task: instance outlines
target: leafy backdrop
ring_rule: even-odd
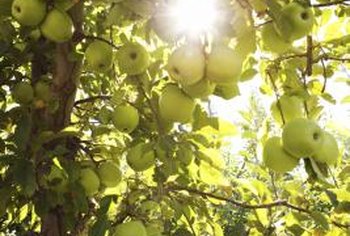
[[[306,158],[294,171],[284,174],[277,174],[265,167],[261,159],[261,149],[268,136],[281,133],[282,124],[273,119],[284,111],[263,109],[264,105],[253,96],[249,100],[249,105],[240,111],[241,121],[234,124],[215,115],[211,110],[210,99],[198,100],[191,124],[171,124],[172,129],[165,127],[158,110],[158,98],[165,84],[171,82],[166,69],[167,61],[173,49],[187,41],[183,37],[166,39],[154,27],[156,5],[163,1],[100,0],[46,1],[49,9],[68,3],[67,12],[73,21],[75,30],[72,38],[62,43],[56,43],[43,37],[38,28],[19,24],[10,14],[11,0],[1,0],[0,5],[0,191],[0,234],[32,235],[113,235],[116,226],[134,219],[160,228],[164,235],[350,235],[349,129],[331,129],[338,142],[342,154],[336,166],[320,166],[315,170]],[[336,78],[337,71],[349,68],[349,1],[301,1],[313,9],[315,17],[314,29],[309,35],[294,43],[294,49],[283,53],[270,53],[262,48],[261,28],[273,19],[276,5],[285,5],[287,1],[271,0],[264,2],[246,0],[222,1],[228,7],[229,27],[223,28],[219,36],[245,58],[238,85],[234,84],[229,98],[239,96],[239,86],[249,80],[260,81],[259,93],[277,100],[284,94],[294,94],[304,101],[308,119],[319,120],[326,116],[321,101],[333,104],[337,102],[327,90],[328,83],[336,83],[340,86],[349,86],[349,78]],[[95,40],[107,42],[116,52],[129,41],[138,42],[146,48],[152,61],[145,73],[129,76],[121,72],[116,60],[111,70],[101,73],[90,70],[84,61],[84,53],[89,44]],[[115,188],[101,188],[91,196],[80,182],[83,165],[95,167],[108,160],[118,164],[122,172],[122,182]],[[52,98],[48,102],[36,101],[28,105],[19,105],[13,97],[14,89],[22,80],[34,85],[41,81],[47,82]],[[125,161],[126,153],[138,142],[151,143],[157,162],[145,172],[134,172]],[[109,116],[115,108],[124,103],[132,104],[140,114],[140,123],[129,135],[115,128]],[[64,172],[68,182],[63,192],[54,190],[55,183],[46,183],[48,174],[56,166]],[[232,137],[242,140],[243,145],[237,155],[229,151],[236,143],[230,141]],[[345,93],[343,103],[349,103],[349,95]],[[229,99],[224,94],[215,93],[221,99]],[[180,110],[182,105],[175,103],[173,109]],[[188,154],[190,162],[181,159]],[[228,105],[225,109],[237,109]]]

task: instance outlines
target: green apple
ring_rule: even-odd
[[[272,23],[268,23],[263,26],[262,29],[261,33],[262,47],[264,50],[279,54],[284,53],[291,49],[292,45],[291,43],[286,41],[280,36],[276,30],[276,29]]]
[[[37,41],[41,36],[41,32],[39,28],[35,28],[37,29],[34,29],[30,32],[28,36],[29,36],[30,39]]]
[[[117,53],[117,55],[118,65],[121,72],[130,75],[137,75],[142,73],[146,71],[150,64],[150,56],[148,52],[141,44],[133,42],[130,42],[125,44],[121,47]]]
[[[304,107],[303,102],[299,97],[295,96],[292,96],[284,95],[280,97],[279,101],[280,107],[283,113],[283,118],[286,123],[294,119],[304,117]],[[271,106],[271,112],[273,117],[277,122],[281,124],[283,123],[281,115],[281,113],[277,104],[277,102],[273,102]]]
[[[126,159],[128,164],[134,171],[141,172],[146,170],[154,166],[155,164],[155,153],[152,146],[148,144],[142,143],[140,143],[131,148],[127,154]]]
[[[115,230],[113,236],[147,236],[147,232],[145,227],[141,221],[130,221],[125,223],[117,225],[115,228]]]
[[[163,90],[160,96],[159,101],[159,111],[163,119],[168,120],[174,122],[187,123],[192,120],[192,115],[194,111],[195,107],[195,102],[192,98],[187,95],[177,86],[172,84],[168,84]]]
[[[68,182],[68,177],[64,170],[55,165],[52,165],[49,173],[45,176],[45,180],[49,188],[53,189],[55,191],[60,192],[64,192],[67,186]]]
[[[135,130],[139,123],[139,115],[138,110],[134,107],[128,104],[124,105],[121,105],[116,108],[115,109],[112,114],[112,121],[115,127],[119,130],[126,133],[130,133],[134,130]]]
[[[312,157],[313,158],[318,162],[325,163],[329,165],[335,165],[337,162],[339,154],[339,150],[337,142],[335,138],[330,133],[326,132],[324,132],[324,140],[323,144],[320,149],[317,149],[315,153]]]
[[[239,86],[238,88],[237,82],[232,82],[234,83],[223,84],[217,85],[215,89],[214,94],[215,95],[222,98],[226,100],[229,100],[239,95],[240,95]]]
[[[205,70],[205,56],[204,49],[196,45],[188,44],[180,47],[175,50],[170,56],[168,60],[167,70],[171,78],[175,81],[185,86],[192,85],[198,82],[204,78]]]
[[[289,154],[283,149],[282,142],[280,137],[270,137],[266,142],[263,149],[263,160],[265,164],[268,168],[272,170],[280,173],[284,173],[292,170],[298,165],[299,159],[295,158]]]
[[[52,97],[51,88],[50,90],[50,85],[47,83],[39,81],[39,82],[36,83],[34,87],[34,91],[36,99],[38,99],[42,100],[46,102],[50,101]]]
[[[93,41],[95,42],[90,43],[85,52],[85,57],[88,68],[94,71],[99,72],[104,72],[112,68],[113,62],[113,51],[112,46],[105,42],[98,40]]]
[[[277,20],[275,23],[278,30],[281,36],[287,41],[293,41],[301,38],[305,36],[311,32],[314,22],[314,16],[313,12],[311,8],[302,6],[299,2],[291,2],[282,8]]]
[[[212,49],[209,55],[207,61],[207,67],[206,74],[209,80],[215,83],[221,84],[222,83],[233,83],[238,79],[242,69],[242,60],[238,53],[229,47],[223,44],[215,44]]]
[[[100,164],[97,170],[97,171],[101,184],[107,187],[116,187],[120,182],[122,178],[122,173],[118,165],[111,161],[107,161]]]
[[[11,9],[13,17],[22,25],[33,26],[39,25],[44,19],[46,14],[46,1],[42,0],[14,0],[12,4],[12,8]]]
[[[163,232],[160,228],[159,226],[153,225],[148,225],[146,228],[147,236],[160,236],[164,235],[161,233]]]
[[[321,149],[323,144],[324,138],[324,133],[322,130],[314,121],[302,118],[298,118],[293,120],[286,124],[283,130],[282,134],[282,138],[283,146],[286,151],[293,156],[297,158],[304,158],[309,157],[316,153],[317,150]]]
[[[192,85],[182,86],[183,91],[193,98],[197,98],[204,99],[211,95],[214,92],[216,85],[210,81],[206,79],[203,79],[198,82]]]
[[[30,83],[26,82],[18,82],[20,83],[16,84],[12,93],[12,95],[15,101],[20,104],[28,104],[33,100],[34,96],[34,91]]]
[[[41,25],[40,28],[43,35],[44,36],[48,39],[52,41],[57,43],[61,43],[70,40],[73,35],[73,24],[72,20],[69,15],[65,12],[59,9],[53,8],[47,15],[44,21]]]
[[[84,168],[82,169],[81,169],[79,182],[84,189],[87,196],[91,196],[95,195],[98,191],[100,187],[100,181],[98,176],[94,170],[90,168]]]

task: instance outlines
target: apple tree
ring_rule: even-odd
[[[349,86],[349,79],[343,77],[349,66],[349,0],[200,0],[0,0],[0,235],[42,235],[55,236],[72,235],[111,236],[210,235],[350,235],[349,130],[330,126],[325,107],[337,103],[336,95],[328,91],[329,86]],[[249,106],[239,111],[230,103],[239,95],[244,83],[259,83],[259,93],[251,97]],[[225,110],[239,112],[243,121],[232,123],[212,112],[214,99],[226,101]],[[271,101],[270,109],[262,109],[266,102]],[[349,95],[344,94],[343,103],[349,103]],[[239,149],[238,154],[231,154],[232,147]],[[238,138],[243,145],[233,142]],[[265,102],[256,101],[261,97]]]

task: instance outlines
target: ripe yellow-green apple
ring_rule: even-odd
[[[226,100],[229,100],[239,95],[240,93],[239,88],[236,81],[232,83],[224,84],[220,84],[216,86],[214,93],[214,95],[218,96]]]
[[[27,82],[19,82],[14,88],[12,94],[15,101],[20,104],[27,104],[31,102],[33,100],[34,96],[34,91],[31,85]]]
[[[150,56],[147,50],[141,44],[134,42],[130,42],[125,44],[118,50],[117,55],[117,59],[119,68],[122,73],[125,73],[129,75],[137,75],[142,73],[146,71],[149,66],[150,62]]]
[[[198,98],[202,99],[206,98],[210,95],[213,94],[216,85],[210,81],[206,79],[203,79],[198,82],[192,85],[187,85],[182,86],[183,91],[191,97],[194,98]]]
[[[282,111],[284,120],[286,123],[294,119],[298,118],[302,118],[304,115],[304,107],[303,102],[299,97],[295,96],[292,96],[284,95],[280,97],[279,102],[280,107]],[[281,112],[278,106],[277,102],[273,102],[271,106],[271,112],[273,117],[277,122],[281,124],[283,123],[281,115]]]
[[[196,83],[203,79],[205,71],[205,56],[203,48],[199,46],[190,44],[186,44],[176,49],[169,57],[168,62],[167,69],[170,76],[173,80],[185,86],[191,85]]]
[[[115,229],[113,236],[148,236],[147,233],[146,229],[142,222],[140,221],[130,221],[116,226]]]
[[[121,105],[116,108],[115,109],[112,114],[112,121],[115,127],[119,130],[126,133],[131,133],[138,126],[139,122],[139,115],[138,110],[134,107],[128,104],[124,104],[126,105]]]
[[[79,182],[84,189],[87,196],[91,196],[95,195],[98,191],[100,186],[100,181],[98,176],[94,170],[90,168],[84,168],[82,169],[81,169]]]
[[[94,71],[99,72],[104,72],[108,70],[112,67],[113,63],[113,51],[112,46],[105,42],[98,40],[93,41],[95,42],[90,43],[85,52],[85,57],[88,68]]]
[[[288,153],[283,149],[282,142],[280,137],[270,137],[266,142],[263,149],[263,160],[265,164],[268,168],[272,170],[280,173],[284,173],[293,170],[298,164],[299,160]]]
[[[337,142],[333,135],[328,132],[324,132],[324,139],[323,144],[320,149],[317,149],[315,153],[312,157],[316,161],[321,163],[325,163],[329,165],[335,165],[337,162],[339,154],[339,150]]]
[[[69,15],[65,12],[59,9],[53,8],[46,16],[46,17],[40,27],[43,36],[52,41],[57,43],[61,43],[67,41],[72,38],[73,32],[73,24],[72,20]]]
[[[107,187],[113,187],[117,186],[120,182],[122,178],[122,173],[118,165],[111,161],[107,161],[100,164],[97,170],[97,171],[101,184]]]
[[[51,88],[50,90],[50,85],[47,83],[39,81],[34,86],[34,91],[36,99],[38,99],[42,100],[46,102],[50,101],[52,97]]]
[[[11,9],[13,17],[17,20],[20,24],[30,26],[35,26],[41,23],[43,20],[46,14],[46,1],[42,0],[14,0],[12,4],[12,8]]]
[[[284,53],[291,49],[292,45],[290,42],[286,41],[280,36],[276,30],[276,29],[272,23],[268,23],[270,24],[265,24],[262,28],[261,34],[262,46],[264,50],[279,54]]]
[[[287,123],[283,129],[282,136],[283,147],[288,153],[297,158],[303,158],[310,157],[315,154],[317,150],[321,149],[323,144],[324,138],[324,133],[320,127],[313,121],[308,119],[302,118],[297,118]]]
[[[159,111],[163,119],[168,120],[174,122],[187,123],[192,120],[192,115],[194,111],[195,107],[195,102],[192,98],[187,95],[177,86],[172,84],[168,84],[162,91],[159,100]]]
[[[292,2],[283,7],[275,23],[278,30],[280,34],[285,40],[289,41],[293,41],[301,38],[305,36],[311,32],[314,22],[314,15],[312,10],[310,7],[306,7],[297,2]]]
[[[66,188],[68,183],[68,177],[64,170],[55,165],[52,165],[50,169],[50,171],[45,177],[46,184],[47,184],[49,188],[53,189],[54,191],[61,192],[65,191]]]
[[[148,144],[142,143],[140,143],[131,148],[127,154],[126,159],[128,164],[134,171],[141,172],[146,170],[150,168],[155,165],[155,153],[152,146]]]
[[[208,56],[207,61],[206,74],[209,80],[215,83],[221,84],[222,83],[233,83],[238,79],[242,69],[242,60],[239,54],[229,47],[221,43],[213,45],[211,52]]]

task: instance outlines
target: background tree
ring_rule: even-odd
[[[337,103],[327,86],[336,83],[334,78],[349,67],[348,1],[220,0],[215,1],[111,0],[0,0],[0,235],[112,235],[116,236],[205,235],[349,235],[350,218],[348,130],[327,128],[323,103]],[[251,96],[250,106],[241,112],[243,122],[233,124],[213,114],[211,105],[212,97],[228,100],[238,96],[241,85],[250,79],[260,84],[259,93],[274,100],[269,111],[262,108],[264,103]],[[236,135],[245,143],[238,156],[232,157],[229,148],[237,145],[228,141]],[[349,79],[339,81],[348,87]],[[282,141],[270,142],[272,136]],[[345,95],[344,103],[350,99]]]

